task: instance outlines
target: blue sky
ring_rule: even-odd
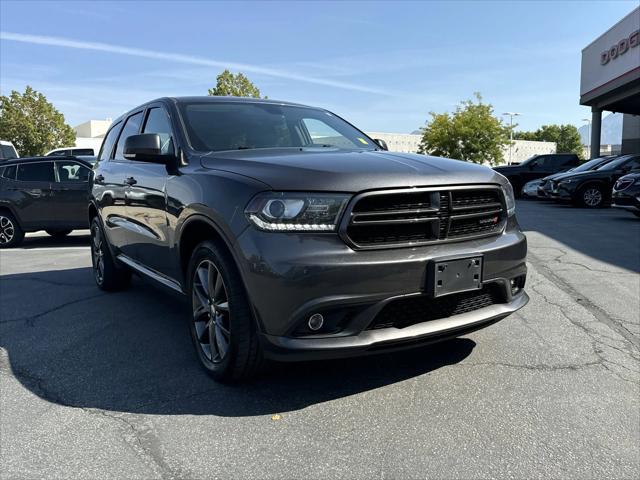
[[[579,105],[580,50],[638,5],[637,1],[577,2],[288,2],[68,2],[0,1],[0,90],[3,95],[30,85],[46,95],[73,126],[86,120],[117,116],[139,103],[164,95],[204,95],[215,82],[216,75],[227,66],[234,71],[243,71],[268,97],[326,107],[368,131],[410,132],[423,125],[430,111],[448,111],[477,91],[500,112],[521,111],[520,129],[534,129],[546,123],[572,123],[580,127],[590,110]]]

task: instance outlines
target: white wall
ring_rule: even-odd
[[[380,139],[385,141],[390,151],[409,153],[417,153],[422,137],[421,135],[413,134],[394,133],[384,132],[366,132],[368,136],[374,139]]]
[[[546,142],[522,140],[514,140],[511,149],[511,163],[519,163],[529,158],[534,155],[556,153],[556,142]],[[510,149],[507,144],[503,149],[504,163],[508,163],[510,156]]]

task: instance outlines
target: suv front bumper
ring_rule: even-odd
[[[450,243],[382,250],[355,251],[346,245],[337,235],[268,233],[249,228],[239,237],[235,247],[241,271],[254,312],[260,327],[263,346],[267,357],[285,360],[331,358],[403,348],[462,335],[502,319],[525,305],[529,298],[523,290],[512,297],[510,281],[516,278],[524,279],[526,272],[526,239],[512,216],[502,234],[496,236]],[[482,282],[501,292],[503,301],[471,311],[401,327],[370,329],[377,316],[385,306],[394,301],[417,297],[424,298],[427,284],[427,264],[434,259],[483,257]],[[336,328],[325,333],[315,333],[305,329],[309,316],[320,312],[327,318],[333,318]]]

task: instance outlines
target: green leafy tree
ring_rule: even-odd
[[[48,151],[56,148],[72,146],[75,144],[76,135],[73,129],[65,123],[64,116],[48,101],[44,95],[27,86],[23,94],[13,90],[9,96],[0,96],[0,138],[12,142],[21,156],[29,156],[42,155]]]
[[[552,124],[550,125],[544,125],[535,131],[531,132],[514,132],[514,139],[554,142],[556,143],[558,153],[575,153],[582,158],[583,149],[579,132],[577,128],[573,125],[568,124],[560,125]]]
[[[483,103],[480,93],[475,93],[475,100],[467,100],[462,102],[452,114],[448,113],[439,114],[431,112],[431,119],[422,130],[423,136],[419,152],[478,163],[499,164],[503,158],[503,147],[509,143],[509,127],[504,125],[501,120],[494,116],[492,105]]]
[[[211,96],[229,96],[244,97],[261,98],[259,89],[242,73],[233,74],[229,70],[225,70],[215,78],[217,80],[215,88],[209,89],[207,93]]]

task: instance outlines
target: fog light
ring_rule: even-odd
[[[510,279],[511,294],[513,296],[520,292],[522,289],[524,285],[524,278],[522,277],[515,277],[517,278]]]
[[[322,315],[318,313],[311,315],[308,321],[308,326],[310,330],[315,331],[321,329],[324,323],[324,319]]]

